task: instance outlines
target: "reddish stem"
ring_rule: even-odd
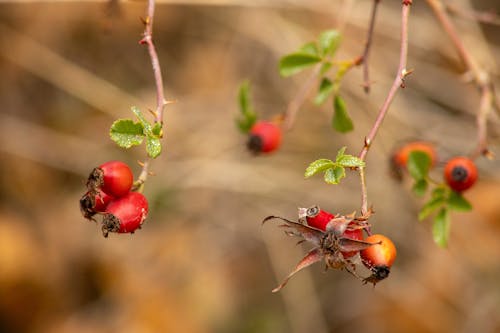
[[[373,4],[372,8],[370,21],[368,33],[364,50],[362,57],[363,67],[363,76],[364,80],[363,85],[365,93],[369,93],[370,89],[369,66],[369,58],[371,47],[373,37],[375,22],[378,6],[381,0],[373,0]]]

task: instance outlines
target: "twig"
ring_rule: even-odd
[[[472,20],[483,23],[495,25],[500,25],[500,18],[495,12],[467,10],[458,6],[458,5],[446,2],[445,5],[446,9],[451,13],[464,17],[464,18]]]
[[[161,69],[156,49],[153,40],[153,24],[155,9],[155,0],[148,0],[147,15],[146,19],[143,20],[145,27],[143,34],[143,38],[139,41],[140,44],[147,45],[148,52],[150,57],[156,86],[157,104],[154,114],[156,123],[163,124],[163,115],[165,107],[168,103],[165,98],[164,93],[164,89]],[[146,181],[149,174],[149,170],[151,159],[148,157],[146,161],[142,165],[142,170],[135,185],[141,192],[144,182]]]
[[[370,89],[369,68],[369,58],[371,47],[373,36],[374,29],[378,6],[381,0],[373,0],[373,4],[371,14],[370,23],[365,46],[362,57],[363,67],[363,86],[365,93],[369,93]]]
[[[321,64],[317,64],[313,69],[309,76],[294,97],[288,104],[287,108],[284,114],[283,127],[285,130],[289,130],[292,128],[298,111],[304,102],[308,94],[316,82],[321,69]]]
[[[398,89],[405,87],[405,79],[407,75],[411,74],[411,70],[406,69],[408,45],[408,22],[410,10],[412,4],[412,0],[403,0],[402,3],[401,28],[401,42],[399,64],[396,76],[388,94],[369,133],[365,139],[364,145],[359,155],[360,160],[364,160],[373,141],[384,119]],[[359,168],[360,175],[362,186],[362,209],[361,207],[362,214],[366,214],[368,211],[368,204],[366,186],[364,179],[364,168]]]
[[[480,105],[476,118],[477,130],[477,142],[475,151],[470,155],[474,159],[482,155],[489,157],[490,153],[487,146],[487,116],[498,102],[494,93],[494,87],[491,82],[489,74],[479,66],[463,42],[448,14],[445,10],[444,5],[440,0],[427,0],[428,5],[430,6],[443,28],[450,38],[467,68],[472,75],[476,84],[481,92]]]

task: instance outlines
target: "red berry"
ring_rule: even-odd
[[[468,189],[473,186],[477,179],[477,169],[473,161],[466,157],[454,157],[447,162],[445,166],[444,172],[444,176],[447,183],[454,191],[460,192]]]
[[[395,259],[397,254],[395,245],[390,239],[383,235],[378,234],[374,234],[365,239],[366,242],[379,243],[371,246],[366,249],[360,251],[360,255],[362,259],[363,264],[372,271],[372,276],[366,280],[369,282],[375,283],[385,278],[389,275],[391,267]]]
[[[138,228],[139,228],[146,218],[148,213],[148,203],[146,198],[141,193],[135,192],[129,192],[127,195],[113,200],[109,203],[106,209],[106,213],[103,219],[103,224],[102,228],[104,236],[107,237],[108,232],[129,233],[133,233]]]
[[[281,128],[277,125],[271,122],[265,121],[259,121],[253,125],[249,132],[250,134],[247,144],[248,149],[252,152],[256,154],[261,153],[269,153],[275,150],[280,146],[282,138],[282,132]]]
[[[91,192],[100,189],[107,194],[116,197],[120,197],[126,195],[131,189],[133,182],[133,175],[131,170],[127,164],[119,161],[109,161],[94,169],[87,180],[87,186]]]
[[[431,161],[431,167],[434,166],[437,160],[437,153],[432,143],[421,141],[411,142],[406,144],[395,151],[392,158],[395,165],[400,168],[406,168],[410,154],[417,151],[425,153],[428,155]]]
[[[342,237],[361,241],[363,240],[363,234],[362,229],[355,229],[351,230],[350,231],[349,226],[354,227],[355,223],[354,225],[352,222],[348,225],[348,228],[344,233]],[[347,252],[341,252],[344,258],[349,258],[357,254],[359,252],[357,251],[349,251]]]
[[[306,220],[308,225],[315,228],[325,231],[327,225],[329,221],[335,217],[334,215],[326,211],[322,210],[317,206],[313,206],[313,207],[307,209],[306,214]]]
[[[83,195],[80,201],[80,208],[82,213],[85,218],[90,219],[98,212],[103,212],[106,210],[107,206],[112,199],[113,201],[113,197],[107,194],[100,190],[95,191],[89,191]]]

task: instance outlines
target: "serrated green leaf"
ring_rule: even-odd
[[[421,209],[417,218],[421,221],[428,217],[431,214],[439,208],[443,206],[446,202],[446,198],[442,196],[437,196],[439,197],[432,198],[427,202],[424,205]]]
[[[451,191],[450,195],[448,198],[447,202],[449,209],[457,211],[461,211],[464,212],[472,210],[472,205],[460,194],[456,192],[452,191]]]
[[[309,54],[315,56],[319,56],[319,53],[318,48],[315,42],[310,42],[305,44],[299,49],[300,54],[301,53],[304,53]]]
[[[337,94],[334,98],[334,115],[332,121],[332,127],[336,130],[342,133],[348,132],[354,129],[352,121],[347,112],[344,100]]]
[[[307,53],[292,53],[281,58],[279,65],[279,69],[280,73],[283,77],[287,77],[297,73],[321,61],[321,57]]]
[[[110,138],[121,147],[125,148],[129,148],[136,145],[140,145],[144,138],[144,129],[142,123],[135,122],[129,119],[121,119],[115,121],[112,125],[110,129]]]
[[[257,120],[257,114],[255,113],[251,104],[250,95],[250,84],[248,81],[244,81],[240,86],[238,94],[238,101],[240,112],[242,116],[240,118],[236,119],[237,125],[241,132],[248,133]]]
[[[332,167],[334,168],[327,169],[324,175],[324,179],[326,183],[331,184],[337,184],[339,183],[341,179],[345,177],[345,169],[342,167]]]
[[[332,56],[336,51],[340,43],[341,38],[341,34],[336,30],[328,30],[321,33],[318,39],[318,43],[321,56]]]
[[[317,173],[322,172],[330,168],[334,167],[334,162],[328,159],[318,159],[310,164],[306,169],[305,174],[305,178],[309,178]]]
[[[343,155],[344,157],[345,152],[347,147],[345,146],[344,146],[338,150],[336,157],[336,161],[337,161],[342,158]]]
[[[450,230],[450,220],[448,210],[443,207],[436,216],[434,220],[434,223],[432,228],[433,238],[436,244],[443,248],[447,246]]]
[[[157,122],[155,122],[152,129],[152,133],[155,137],[160,138],[163,136],[162,125],[161,123]]]
[[[407,168],[411,176],[417,181],[426,178],[431,164],[431,160],[428,154],[424,152],[420,151],[414,151],[410,153],[407,164]]]
[[[418,196],[423,196],[427,190],[428,186],[428,183],[426,179],[421,179],[416,181],[415,180],[414,186],[413,184],[412,191]]]
[[[134,106],[132,106],[131,109],[134,114],[135,114],[139,121],[143,126],[144,130],[144,134],[146,134],[147,135],[152,133],[152,127],[153,127],[150,122],[146,119],[140,110],[140,109]]]
[[[319,90],[314,100],[315,105],[320,105],[325,102],[328,97],[332,94],[334,90],[334,86],[332,82],[332,81],[327,78],[323,78],[320,84]]]
[[[151,158],[155,158],[159,156],[161,152],[161,148],[162,150],[160,139],[151,137],[148,137],[146,141],[146,149],[147,153]]]
[[[353,168],[360,167],[364,167],[366,163],[359,158],[351,155],[344,155],[337,159],[336,161],[338,165],[345,167]]]

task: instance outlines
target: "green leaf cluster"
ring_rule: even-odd
[[[451,224],[450,219],[450,211],[459,211],[464,212],[472,210],[471,204],[459,193],[454,191],[444,184],[435,187],[432,191],[430,198],[423,206],[420,211],[418,216],[419,220],[423,220],[435,213],[432,230],[434,242],[443,248],[447,246]],[[414,193],[420,196],[424,195],[429,187],[429,178],[428,174],[431,166],[431,160],[427,153],[418,151],[410,153],[407,165],[408,170],[410,174],[415,181],[413,188]]]
[[[331,184],[338,184],[342,178],[346,177],[345,168],[361,168],[365,166],[365,163],[359,158],[352,155],[345,154],[346,147],[342,147],[338,152],[335,161],[328,159],[319,159],[311,163],[306,169],[304,177],[308,178],[318,173],[324,172],[324,179],[326,183]]]
[[[235,120],[240,131],[244,133],[248,133],[257,120],[257,115],[253,109],[250,98],[250,85],[248,81],[244,81],[240,86],[238,96],[238,103],[241,116]]]
[[[135,121],[131,119],[120,119],[115,121],[110,128],[110,137],[119,147],[128,148],[142,144],[146,139],[146,149],[147,153],[151,158],[155,158],[159,156],[162,150],[161,139],[163,135],[162,124],[157,122],[152,123],[147,120],[139,109],[136,106],[132,107],[132,111],[139,121]]]

